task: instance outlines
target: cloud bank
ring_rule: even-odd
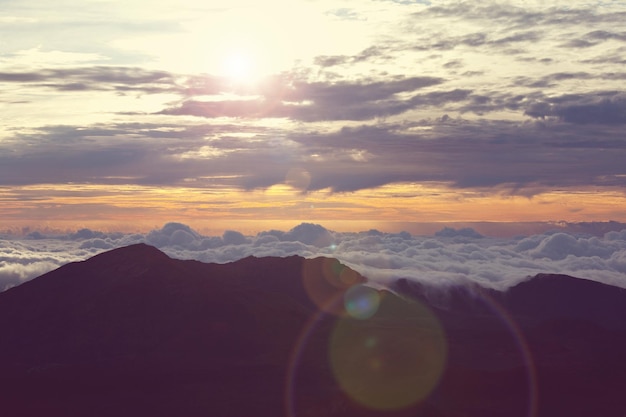
[[[103,233],[87,229],[61,236],[46,236],[36,231],[24,237],[3,236],[0,240],[0,291],[13,287],[66,263],[83,260],[103,251],[140,242],[154,245],[172,257],[182,259],[194,259],[204,262],[226,263],[250,256],[262,257],[299,255],[304,257],[331,256],[337,258],[373,281],[383,284],[398,278],[408,278],[416,281],[444,284],[473,282],[491,288],[504,289],[539,273],[561,273],[626,288],[626,229],[607,232],[600,236],[564,231],[556,231],[512,238],[498,238],[486,237],[469,228],[445,228],[431,236],[414,236],[406,232],[396,233],[384,233],[374,229],[357,233],[340,233],[331,231],[318,224],[303,223],[288,231],[269,230],[253,236],[247,236],[235,230],[227,230],[220,236],[204,236],[185,224],[173,222],[144,234]]]

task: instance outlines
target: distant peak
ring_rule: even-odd
[[[143,261],[154,260],[161,260],[170,259],[169,256],[155,247],[144,243],[140,243],[118,248],[116,248],[99,254],[90,259],[94,259],[119,262],[125,260]]]
[[[124,251],[131,252],[143,253],[147,254],[151,253],[155,255],[164,256],[168,256],[165,253],[153,246],[145,243],[138,243],[114,249],[109,252],[120,252]]]
[[[136,243],[138,244],[134,244],[119,248],[118,249],[134,250],[139,251],[144,251],[148,252],[164,254],[163,252],[154,246],[146,244],[147,243]]]
[[[560,286],[569,285],[598,286],[605,286],[606,284],[595,281],[563,274],[539,273],[520,282],[511,288],[521,287],[536,286],[556,285]]]

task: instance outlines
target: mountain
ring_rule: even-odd
[[[626,413],[626,290],[562,275],[538,275],[502,293],[473,286],[439,288],[400,279],[391,288],[377,290],[367,286],[366,278],[332,258],[247,258],[226,265],[172,259],[152,246],[139,244],[104,252],[85,261],[69,264],[0,294],[0,403],[5,416],[216,416],[220,417],[371,416],[485,417],[496,416],[584,416],[623,417]]]

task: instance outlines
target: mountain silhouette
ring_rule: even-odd
[[[220,417],[371,416],[485,417],[496,416],[584,416],[623,417],[626,413],[626,290],[564,275],[537,275],[502,293],[474,286],[434,287],[400,278],[387,290],[367,286],[367,279],[333,258],[247,258],[228,264],[212,264],[170,258],[154,247],[139,244],[104,252],[85,261],[68,264],[0,294],[0,402],[4,416],[216,416]]]

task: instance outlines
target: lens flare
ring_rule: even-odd
[[[447,347],[444,333],[438,321],[432,313],[424,307],[416,304],[412,316],[400,322],[377,317],[367,320],[347,316],[339,319],[331,335],[329,354],[333,373],[341,387],[354,401],[368,408],[380,410],[390,410],[406,408],[425,399],[437,384],[444,370],[447,353]]]
[[[538,387],[537,374],[534,361],[530,347],[522,330],[512,316],[496,301],[486,293],[481,293],[481,300],[496,314],[507,328],[518,347],[519,352],[522,356],[526,373],[528,386],[528,408],[527,413],[528,417],[535,417],[538,413]]]
[[[307,261],[302,272],[303,285],[311,301],[322,311],[336,315],[341,315],[345,314],[344,306],[341,302],[346,291],[350,289],[353,285],[360,283],[363,279],[359,274],[341,263],[338,260],[330,258],[315,258]]]
[[[378,291],[372,288],[362,285],[355,285],[346,291],[344,298],[344,305],[347,312],[351,317],[358,319],[367,319],[373,316],[378,310],[380,302],[380,296]]]

